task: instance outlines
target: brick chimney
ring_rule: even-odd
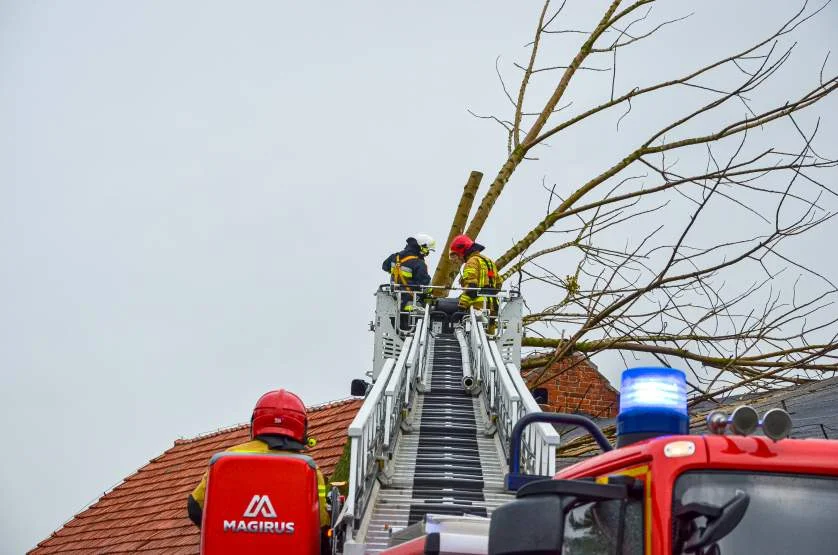
[[[543,410],[554,412],[578,413],[597,418],[612,418],[617,416],[619,393],[599,371],[594,363],[578,353],[574,354],[557,361],[546,371],[542,374],[541,369],[524,371],[523,376],[528,386],[533,387],[538,374],[542,376],[541,383],[537,387],[547,389],[547,402],[541,405]]]

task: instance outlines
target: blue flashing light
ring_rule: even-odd
[[[620,408],[617,420],[617,428],[618,436],[629,434],[659,435],[688,434],[689,422],[687,410],[686,378],[683,371],[671,368],[655,367],[641,367],[624,370],[621,381]]]

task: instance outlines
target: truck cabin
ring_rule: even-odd
[[[775,554],[820,555],[838,552],[838,527],[833,525],[838,509],[838,441],[788,438],[792,421],[786,412],[774,408],[761,417],[751,407],[740,407],[730,415],[715,411],[707,416],[709,435],[687,435],[686,389],[683,373],[666,369],[635,369],[624,372],[617,428],[618,447],[564,469],[551,480],[530,481],[517,489],[516,500],[497,509],[491,517],[489,551],[492,555],[556,554],[660,555],[681,554],[714,555]],[[545,415],[545,421],[560,421],[562,415]]]

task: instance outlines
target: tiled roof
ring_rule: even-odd
[[[199,532],[186,516],[186,498],[199,481],[213,454],[249,439],[249,426],[245,424],[191,439],[177,440],[172,447],[140,469],[71,520],[32,550],[30,555],[138,553],[148,554],[191,555],[199,552]],[[361,405],[361,400],[351,399],[309,408],[309,433],[319,441],[308,453],[313,456],[326,476],[330,476],[343,452],[348,427]]]

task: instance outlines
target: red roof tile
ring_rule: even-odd
[[[186,499],[206,469],[212,455],[249,439],[249,426],[244,424],[192,439],[176,440],[171,448],[145,465],[30,551],[30,555],[64,554],[91,555],[118,553],[135,553],[169,555],[193,555],[198,553],[200,536],[197,529],[186,516]],[[309,433],[319,441],[309,452],[327,477],[331,475],[343,452],[348,427],[361,405],[361,400],[351,399],[309,408]]]

